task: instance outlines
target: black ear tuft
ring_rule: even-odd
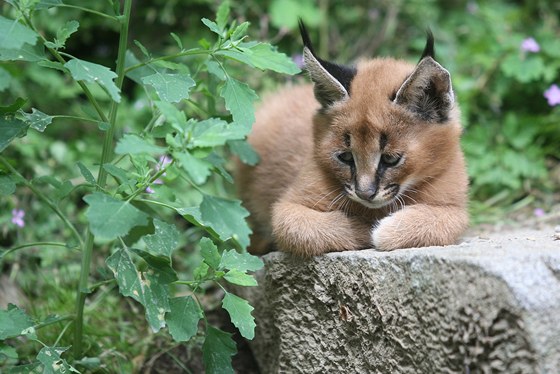
[[[305,68],[309,73],[312,79],[316,85],[315,90],[316,96],[323,106],[327,106],[349,95],[351,83],[357,72],[356,67],[336,64],[319,58],[315,53],[307,30],[301,18],[299,20],[299,27],[304,47],[304,56]]]
[[[424,59],[426,57],[430,57],[434,59],[435,61],[435,55],[434,38],[433,34],[430,28],[426,29],[427,37],[426,45],[420,59],[420,61]]]
[[[298,17],[299,28],[302,40],[305,47],[307,47],[315,56],[315,53],[307,30],[304,24],[302,19]]]

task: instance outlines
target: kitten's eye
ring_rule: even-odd
[[[350,165],[354,163],[353,155],[352,152],[343,152],[337,156],[340,161],[346,164]]]
[[[391,167],[397,165],[401,159],[401,155],[395,154],[383,154],[381,157],[381,161],[387,166]]]

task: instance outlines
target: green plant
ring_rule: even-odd
[[[27,100],[20,97],[0,109],[0,194],[19,197],[1,204],[12,208],[12,223],[21,228],[21,235],[10,249],[0,252],[0,264],[27,247],[68,250],[67,259],[80,258],[79,278],[75,294],[75,307],[66,315],[52,315],[39,320],[13,305],[0,312],[0,358],[7,357],[0,366],[28,361],[26,365],[11,368],[12,373],[43,367],[46,373],[99,369],[102,360],[95,357],[94,343],[84,332],[84,307],[87,299],[95,297],[108,285],[117,284],[121,294],[131,298],[143,306],[148,324],[155,333],[166,326],[176,342],[188,341],[198,334],[203,336],[202,352],[207,373],[231,372],[231,357],[236,351],[231,335],[211,325],[207,320],[200,298],[209,283],[223,290],[222,305],[243,337],[253,339],[255,325],[248,302],[227,290],[221,283],[226,282],[240,286],[253,286],[257,283],[250,273],[262,267],[261,260],[246,253],[250,231],[245,221],[248,213],[238,201],[222,197],[232,179],[226,168],[228,156],[232,151],[244,162],[255,163],[259,158],[245,141],[254,120],[253,103],[258,97],[248,85],[233,77],[240,64],[290,75],[299,72],[292,61],[269,44],[245,41],[249,23],[228,23],[229,5],[226,1],[218,8],[215,22],[203,17],[202,22],[215,35],[216,41],[199,40],[199,47],[186,49],[180,36],[171,33],[175,52],[156,57],[139,41],[134,41],[143,56],[140,60],[129,48],[128,35],[132,0],[108,1],[108,9],[100,10],[65,3],[61,0],[11,0],[12,18],[0,17],[1,59],[0,86],[16,85],[14,90],[25,95],[25,87],[15,83],[13,78],[28,68],[42,72],[53,81],[74,81],[78,89],[70,88],[73,101],[62,114],[52,114],[48,107],[26,110]],[[80,30],[78,20],[69,20],[51,36],[44,36],[34,23],[35,14],[53,9],[71,8],[90,13],[118,26],[119,40],[115,72],[103,65],[82,59],[65,52],[66,43]],[[59,125],[68,123],[86,128],[83,135],[89,138],[102,133],[102,146],[88,138],[71,145],[58,141],[46,145],[60,164],[55,175],[43,175],[39,159],[41,138]],[[176,268],[179,247],[196,247],[200,258],[198,264],[185,264],[194,270],[192,279],[184,279]],[[42,225],[43,235],[25,231],[25,213],[33,209],[41,212],[50,211]],[[20,337],[39,344],[36,356],[21,357],[15,347]],[[39,340],[40,329],[63,325],[53,341]],[[80,155],[98,153],[97,165]],[[27,238],[50,236],[57,239],[26,242]],[[33,147],[17,146],[25,135]],[[138,111],[128,102],[135,99],[143,105]],[[28,157],[34,162],[21,164],[18,159]],[[92,275],[92,262],[102,268]],[[186,234],[181,233],[177,225],[186,228]],[[73,347],[59,345],[61,341],[67,342]],[[125,77],[130,85],[124,91]],[[59,262],[49,257],[54,267]],[[58,224],[49,219],[56,216]]]

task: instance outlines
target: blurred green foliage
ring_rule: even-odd
[[[231,11],[238,24],[249,20],[251,39],[271,41],[282,51],[297,59],[302,48],[297,29],[297,17],[303,17],[321,57],[342,63],[350,63],[361,57],[392,56],[416,62],[425,44],[425,28],[430,27],[435,34],[437,59],[451,72],[465,127],[463,142],[470,173],[473,217],[475,222],[499,219],[505,210],[527,204],[546,207],[558,202],[560,146],[560,106],[545,97],[545,92],[560,82],[560,2],[550,0],[489,1],[441,0],[415,1],[271,0],[231,0]],[[74,198],[74,204],[66,204],[67,214],[87,224],[77,210],[85,208],[81,197],[57,196],[61,181],[76,179],[76,162],[92,165],[98,162],[100,135],[97,123],[70,125],[50,126],[44,134],[33,132],[10,146],[10,157],[18,160],[18,170],[25,176],[57,176],[34,181],[58,200]],[[211,31],[200,23],[201,18],[213,19],[220,2],[216,0],[146,0],[133,3],[130,40],[142,42],[129,46],[137,57],[152,52],[155,57],[176,51],[178,41],[168,35],[172,32],[179,34],[179,42],[186,46],[195,46],[213,38]],[[26,97],[25,111],[30,112],[32,107],[51,113],[72,113],[78,116],[90,116],[81,90],[67,75],[32,64],[6,64],[0,61],[0,106],[10,104],[18,97]],[[63,40],[61,33],[70,19],[79,19],[80,29],[66,41],[65,53],[106,66],[115,66],[118,41],[118,26],[110,20],[75,8],[54,8],[35,14],[36,28]],[[60,235],[60,225],[23,189],[16,197],[0,200],[0,244],[5,247]],[[39,306],[35,314],[45,316],[71,302],[74,293],[59,291],[74,286],[70,281],[79,269],[62,266],[50,279],[34,272],[23,278],[22,287],[31,296],[37,286],[45,294],[59,294]],[[152,120],[151,108],[142,87],[125,80],[117,122],[123,124],[119,130],[133,131]],[[131,357],[145,353],[147,348],[140,342],[130,343],[142,321],[121,321],[122,333],[110,331],[112,325],[105,326],[103,316],[94,315],[92,323],[101,326],[97,346],[108,346],[108,335],[120,335],[115,348],[104,353],[121,365],[123,361],[119,354],[129,348]],[[269,72],[247,72],[243,66],[228,66],[231,70],[243,75],[245,81],[259,93],[272,90],[288,81],[305,81],[304,77],[293,78]],[[48,248],[28,253],[29,269],[76,261],[60,249]],[[41,222],[29,230],[20,230],[12,221],[12,209],[25,206],[26,222]],[[189,246],[187,253],[195,259],[183,258],[175,265],[192,274],[194,263],[200,262],[200,254]],[[226,194],[229,188],[222,179],[211,176],[207,189],[218,194]],[[115,295],[107,291],[107,315],[119,315]],[[196,93],[198,98],[206,100],[216,92],[215,81],[208,80],[208,89]],[[198,203],[196,193],[186,190],[180,199],[185,203]],[[172,198],[169,186],[160,186],[156,191],[156,198]],[[183,221],[178,226],[197,240],[201,234]],[[88,8],[105,11],[108,5],[106,1],[88,1]],[[92,86],[94,96],[105,105],[109,102],[102,89]],[[14,18],[15,12],[4,2],[0,7],[3,17]],[[185,108],[204,117],[204,109],[190,102],[184,104]],[[81,0],[65,0],[65,4],[84,5]],[[169,173],[167,177],[171,186],[176,175]],[[531,37],[538,47],[525,44]],[[184,238],[181,245],[196,241]],[[10,188],[9,183],[0,183],[3,188]],[[195,64],[186,69],[200,69]]]

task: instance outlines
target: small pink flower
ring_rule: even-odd
[[[533,212],[535,217],[543,217],[545,215],[545,211],[541,208],[537,208],[533,210],[535,211]]]
[[[304,62],[303,55],[301,54],[296,54],[292,56],[293,63],[294,62],[298,68],[303,69],[304,67]]]
[[[146,186],[145,192],[149,194],[151,194],[155,193],[155,189],[154,191],[149,185],[147,188]]]
[[[523,40],[520,47],[522,51],[527,52],[536,53],[540,51],[540,46],[536,41],[534,38],[530,37]]]
[[[156,171],[159,171],[167,165],[171,163],[172,161],[172,159],[166,155],[164,155],[159,157],[159,161],[156,165],[155,167]],[[166,173],[163,173],[162,176],[166,176]],[[160,183],[163,184],[163,182]]]
[[[24,219],[25,213],[23,210],[17,209],[13,209],[12,212],[12,217],[11,222],[18,226],[18,227],[23,228],[25,225]]]
[[[552,106],[559,105],[560,103],[560,89],[557,84],[553,84],[544,92],[544,96],[547,100],[549,105]]]

